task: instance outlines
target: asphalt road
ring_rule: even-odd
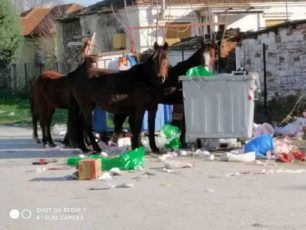
[[[98,180],[86,181],[68,180],[75,169],[66,166],[66,158],[76,153],[76,150],[63,149],[59,147],[52,149],[45,149],[31,140],[31,130],[21,128],[0,126],[0,229],[89,229],[121,229],[163,229],[205,229],[212,230],[265,229],[281,230],[292,229],[301,230],[306,229],[306,204],[306,179],[305,164],[299,163],[282,164],[273,162],[251,163],[242,163],[224,162],[217,160],[211,161],[198,157],[176,157],[175,160],[192,163],[195,167],[180,169],[176,169],[171,172],[164,171],[164,163],[155,156],[145,156],[145,167],[143,171],[124,172],[119,176],[113,176],[111,180],[106,181]],[[32,162],[41,158],[57,161],[43,166],[32,165]],[[58,170],[49,170],[54,168]]]

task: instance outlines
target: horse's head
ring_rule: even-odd
[[[226,58],[230,53],[230,52],[236,48],[238,42],[234,40],[230,39],[222,39],[220,43],[220,55],[218,55],[222,58]]]
[[[159,46],[155,41],[154,46],[154,52],[152,56],[151,57],[151,61],[153,61],[153,64],[154,72],[157,76],[158,83],[160,84],[164,83],[168,75],[168,45],[167,41],[163,46]]]
[[[203,59],[203,64],[210,69],[212,69],[217,59],[217,49],[217,45],[213,40],[212,42],[204,44],[204,42],[202,42],[201,47]]]

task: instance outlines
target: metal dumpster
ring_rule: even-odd
[[[246,139],[251,137],[252,133],[254,113],[254,91],[259,89],[259,81],[257,73],[250,73],[246,75],[222,74],[210,78],[202,77],[195,77],[181,76],[180,79],[183,84],[184,108],[186,128],[186,141],[193,141],[198,138],[235,138]]]

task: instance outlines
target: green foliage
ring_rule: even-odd
[[[0,97],[0,124],[3,125],[14,125],[30,127],[32,124],[29,101],[27,97],[25,96],[17,95],[19,96],[10,95],[10,97]],[[56,109],[56,111],[53,117],[52,122],[53,124],[57,123],[58,124],[65,124],[67,120],[67,110],[60,109]]]
[[[21,28],[19,20],[19,17],[15,9],[11,3],[10,0],[1,0],[0,3],[0,58],[0,64],[4,65],[10,62],[21,38]]]

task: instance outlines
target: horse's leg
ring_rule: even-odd
[[[123,124],[128,115],[124,114],[114,114],[113,118],[114,126],[114,132],[112,137],[112,141],[115,143],[117,143],[120,136],[121,136],[123,129]]]
[[[56,146],[53,141],[51,134],[51,127],[52,117],[55,111],[55,109],[56,108],[52,107],[50,109],[49,107],[46,128],[46,135],[47,141],[49,145],[49,147],[54,147]]]
[[[46,135],[47,137],[46,132],[46,124],[45,117],[44,119],[41,115],[40,117],[40,124],[42,132],[42,142],[44,147],[47,147],[47,140]]]
[[[30,105],[30,109],[32,118],[33,136],[33,140],[40,144],[42,142],[39,139],[37,129],[37,123],[39,118],[37,112],[37,104],[34,97],[34,83],[31,87],[29,98]]]
[[[40,144],[41,142],[38,136],[37,127],[38,118],[37,115],[32,112],[32,117],[33,133],[33,138],[36,142],[36,143]]]
[[[88,110],[83,109],[82,113],[84,121],[84,125],[85,131],[89,139],[94,151],[97,153],[100,153],[101,151],[101,149],[95,140],[95,138],[92,132],[92,110],[91,108],[87,109]]]
[[[68,108],[67,130],[66,136],[67,135],[68,135],[69,145],[70,147],[75,148],[80,148],[83,152],[87,152],[89,151],[86,146],[84,142],[84,130],[83,123],[84,123],[83,119],[81,115],[80,109],[77,103],[73,97],[72,97],[69,103]]]
[[[142,124],[143,119],[145,110],[143,109],[138,108],[130,117],[132,123],[129,124],[133,126],[131,127],[133,136],[132,137],[132,149],[134,149],[140,146],[140,142],[139,138],[141,130]]]
[[[156,145],[155,138],[155,121],[157,109],[157,105],[155,106],[151,106],[153,107],[148,110],[148,120],[149,138],[149,144],[152,152],[159,153],[159,150]]]

